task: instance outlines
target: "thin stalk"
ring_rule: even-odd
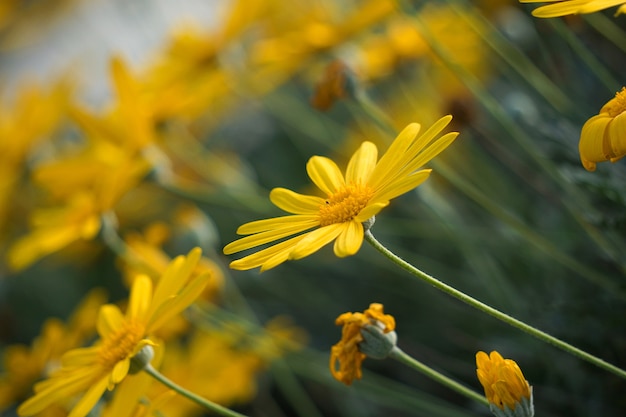
[[[580,358],[592,364],[610,372],[619,377],[626,379],[626,371],[601,359],[571,345],[551,335],[533,327],[494,308],[450,286],[427,274],[400,258],[380,243],[373,235],[369,229],[365,233],[365,240],[384,256],[401,268],[408,272],[415,277],[420,279],[449,295],[505,323],[521,330],[560,349]]]
[[[419,361],[408,355],[396,346],[390,353],[389,357],[398,361],[408,366],[434,380],[444,385],[460,394],[485,405],[489,407],[489,403],[485,396],[478,393],[468,388],[454,380],[448,377]]]
[[[611,73],[606,68],[589,50],[573,32],[567,28],[563,21],[556,19],[548,19],[550,24],[553,28],[569,45],[573,50],[586,65],[602,84],[606,87],[608,91],[612,93],[619,90],[621,83],[613,77]]]
[[[440,161],[433,161],[434,167],[443,177],[491,214],[515,231],[533,245],[562,265],[593,284],[597,285],[622,299],[626,299],[626,294],[617,283],[566,253],[559,247],[527,225],[504,208],[496,203],[487,195],[457,174],[445,164]]]
[[[459,6],[458,1],[447,1],[448,6],[455,10],[458,18],[463,20],[465,24],[471,27],[489,48],[499,57],[536,92],[544,97],[554,108],[570,112],[576,110],[571,101],[558,85],[543,72],[537,66],[530,58],[517,48],[513,47],[503,34],[485,17],[480,13],[475,13],[471,2],[465,1],[465,6]]]
[[[614,19],[611,19],[601,13],[592,13],[584,15],[584,20],[592,26],[596,31],[600,33],[608,40],[612,42],[618,48],[626,53],[626,33],[619,26],[614,23]]]
[[[193,401],[214,413],[222,416],[231,417],[247,417],[244,415],[236,412],[220,405],[212,402],[178,385],[163,375],[151,366],[148,364],[143,370],[148,374],[164,385],[181,395]]]
[[[110,211],[102,214],[102,227],[100,235],[102,240],[108,248],[112,250],[117,256],[129,264],[137,268],[148,271],[152,274],[157,276],[160,275],[160,271],[155,270],[152,266],[145,261],[130,247],[126,243],[119,235],[117,231],[117,220],[115,214]]]

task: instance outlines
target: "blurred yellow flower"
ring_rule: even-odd
[[[147,226],[143,233],[132,232],[126,235],[124,239],[132,253],[131,257],[120,259],[126,283],[130,285],[138,275],[147,275],[156,282],[172,259],[161,249],[164,244],[170,237],[170,227],[163,222],[155,222]],[[209,278],[200,299],[210,302],[214,301],[222,286],[224,279],[222,270],[215,262],[203,256],[194,270],[194,274],[208,274]],[[159,334],[160,338],[167,339],[163,334]]]
[[[33,384],[51,369],[57,366],[63,353],[69,350],[80,346],[95,334],[95,323],[98,309],[105,301],[105,292],[100,289],[94,289],[88,293],[75,310],[66,324],[55,318],[51,318],[45,321],[42,327],[40,335],[32,342],[31,346],[17,345],[10,345],[3,351],[3,360],[4,370],[0,377],[0,414],[9,406],[24,399],[29,393]]]
[[[359,7],[351,9],[332,2],[314,3],[306,1],[294,2],[288,10],[282,9],[266,23],[268,35],[255,40],[250,53],[250,69],[246,80],[256,93],[266,92],[276,87],[307,66],[321,53],[346,44],[351,40],[361,34],[371,30],[376,25],[396,12],[397,6],[392,0],[368,0],[360,2]]]
[[[17,412],[21,416],[32,416],[45,409],[50,405],[80,394],[81,398],[73,407],[69,417],[83,417],[89,413],[106,389],[112,389],[128,375],[131,360],[143,347],[155,344],[150,335],[191,304],[202,291],[209,276],[203,275],[191,278],[192,272],[200,259],[201,251],[197,247],[186,256],[180,256],[172,261],[154,289],[150,278],[142,275],[136,279],[131,290],[126,315],[123,315],[117,306],[110,304],[104,305],[100,309],[96,327],[101,338],[93,346],[71,350],[62,357],[61,368],[53,372],[48,379],[36,384],[34,388],[35,395],[20,405]]]
[[[230,268],[244,270],[261,267],[261,271],[273,268],[289,259],[301,259],[313,253],[335,239],[334,252],[339,258],[354,255],[359,249],[365,236],[362,223],[370,219],[388,205],[390,200],[414,189],[427,179],[432,170],[420,168],[450,145],[457,136],[458,132],[448,133],[434,140],[451,121],[452,116],[444,116],[420,136],[420,125],[415,123],[408,125],[397,137],[383,156],[377,162],[377,148],[372,142],[364,142],[349,161],[345,176],[331,159],[319,156],[312,157],[307,164],[307,172],[314,184],[324,193],[325,197],[303,195],[284,188],[274,188],[269,197],[274,204],[292,215],[250,222],[239,227],[237,233],[243,235],[251,235],[228,244],[224,249],[224,254],[232,254],[292,236],[288,239],[230,263]]]
[[[573,14],[584,14],[596,12],[608,8],[620,5],[615,15],[618,15],[626,12],[626,2],[623,0],[520,0],[521,3],[545,3],[550,2],[550,4],[539,7],[532,12],[533,16],[543,18],[547,18],[563,16]]]
[[[192,330],[184,340],[174,340],[167,343],[165,347],[166,353],[160,366],[158,351],[153,362],[163,375],[175,382],[184,384],[186,388],[207,399],[226,407],[250,401],[256,393],[258,377],[268,366],[271,361],[283,356],[288,352],[300,348],[303,340],[303,331],[289,323],[286,319],[280,317],[271,321],[263,328],[245,326],[235,322],[221,321],[214,327],[210,325]],[[106,408],[105,416],[115,417],[152,415],[160,413],[169,417],[188,417],[204,415],[205,409],[150,379],[142,373],[126,378],[115,392],[112,403]],[[214,319],[220,313],[207,312]],[[142,397],[141,403],[136,402]],[[135,410],[136,414],[129,412]]]
[[[584,125],[582,129],[579,144],[579,151],[581,160],[584,167],[589,171],[594,171],[596,168],[596,163],[609,160],[614,163],[626,155],[626,86],[622,90],[616,93],[615,97],[605,104],[601,109],[598,115],[591,117]]]
[[[514,416],[526,417],[530,417],[534,414],[532,400],[532,389],[524,377],[521,370],[515,361],[509,359],[505,359],[496,351],[492,351],[489,355],[481,351],[476,354],[477,376],[484,389],[486,398],[489,401],[491,410],[498,416],[505,416],[512,415],[511,412],[515,412]],[[504,410],[503,414],[498,410]],[[505,407],[509,409],[508,414]]]
[[[330,363],[330,369],[331,373],[335,379],[347,385],[351,385],[354,379],[360,379],[362,375],[361,367],[362,361],[368,356],[359,350],[359,343],[363,342],[364,338],[360,331],[366,326],[372,325],[382,327],[384,333],[389,333],[395,329],[395,321],[394,316],[383,314],[383,305],[378,303],[372,303],[367,310],[362,313],[345,313],[340,315],[335,321],[336,325],[343,325],[341,340],[331,348]],[[338,363],[339,369],[336,368]]]
[[[99,231],[101,225],[100,214],[96,207],[93,196],[89,194],[78,194],[71,199],[66,206],[51,208],[37,209],[32,212],[30,220],[33,230],[28,234],[15,240],[7,254],[7,259],[11,269],[20,270],[27,267],[40,258],[57,251],[76,241],[93,239]]]
[[[69,83],[65,81],[58,81],[48,91],[36,85],[29,85],[18,89],[14,101],[0,104],[0,230],[11,217],[11,209],[22,206],[23,201],[21,197],[27,193],[21,194],[19,189],[25,184],[20,183],[24,175],[28,158],[33,156],[37,150],[37,146],[49,139],[62,124],[67,109],[71,100],[72,89]]]
[[[60,250],[76,241],[93,239],[101,229],[101,216],[110,211],[127,192],[138,185],[148,172],[151,166],[144,158],[128,154],[125,150],[99,137],[91,137],[86,147],[75,154],[41,164],[33,170],[34,181],[44,189],[53,198],[61,202],[56,207],[35,209],[30,215],[31,232],[15,241],[7,253],[9,265],[16,270],[25,268],[42,257]]]

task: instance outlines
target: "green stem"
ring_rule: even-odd
[[[529,325],[477,300],[425,273],[402,259],[389,250],[378,241],[373,235],[369,229],[365,233],[365,240],[383,255],[394,263],[414,276],[455,298],[507,324],[517,328],[537,338],[614,374],[622,378],[626,379],[626,371],[544,332]]]
[[[148,374],[169,388],[175,391],[179,394],[193,401],[211,411],[222,416],[233,417],[246,417],[245,415],[241,414],[205,399],[192,392],[181,387],[163,375],[151,366],[148,364],[143,370]]]
[[[609,70],[597,59],[587,46],[584,45],[581,41],[566,25],[561,19],[548,19],[548,22],[557,33],[559,34],[597,78],[607,89],[611,93],[619,90],[621,83],[613,77]]]
[[[609,18],[605,15],[601,13],[593,13],[584,15],[584,20],[588,23],[599,33],[603,35],[606,39],[610,41],[618,48],[626,53],[626,34],[619,26],[614,23],[614,19]]]
[[[358,92],[355,95],[354,100],[360,109],[377,124],[379,128],[395,137],[398,132],[394,125],[393,121],[367,96],[365,92]]]
[[[448,377],[419,361],[411,357],[396,346],[390,353],[389,357],[398,361],[422,373],[428,377],[446,386],[464,396],[488,406],[490,405],[486,397],[470,389]]]

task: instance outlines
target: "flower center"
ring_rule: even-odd
[[[325,204],[321,205],[319,209],[320,221],[320,225],[323,226],[347,222],[351,220],[361,212],[373,195],[373,191],[370,187],[353,184],[349,184],[337,191],[326,199]]]
[[[617,92],[615,97],[607,108],[608,113],[611,117],[615,117],[622,113],[622,112],[626,111],[626,87],[623,87],[621,91]]]
[[[112,369],[119,362],[131,356],[144,335],[145,331],[143,324],[133,321],[129,321],[124,323],[122,327],[104,340],[100,348],[99,361],[106,369]]]

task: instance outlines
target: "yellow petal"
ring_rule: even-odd
[[[403,129],[381,158],[371,175],[371,179],[369,183],[373,188],[377,188],[388,181],[390,176],[393,176],[395,172],[399,170],[406,162],[406,157],[408,150],[415,139],[420,130],[420,125],[416,123],[411,123]]]
[[[103,339],[107,337],[111,334],[120,329],[124,321],[124,317],[120,310],[117,306],[111,304],[107,304],[100,307],[97,322],[97,329],[99,334]]]
[[[312,156],[309,160],[306,166],[308,175],[315,185],[327,195],[331,195],[346,184],[345,183],[342,173],[334,162],[328,158],[319,156]]]
[[[210,278],[209,273],[203,274],[195,278],[189,283],[185,287],[179,294],[171,298],[161,305],[161,306],[153,315],[150,322],[147,327],[147,334],[155,331],[173,318],[194,302],[204,289]]]
[[[93,347],[74,349],[67,352],[62,356],[62,365],[65,367],[71,367],[86,366],[94,364],[97,360],[99,354],[100,348],[99,346],[91,346]]]
[[[408,192],[414,189],[423,183],[429,176],[432,170],[428,169],[425,169],[414,173],[404,178],[402,178],[386,186],[381,192],[374,195],[371,200],[371,203],[386,202],[398,196]]]
[[[305,238],[298,243],[290,254],[288,259],[301,259],[315,252],[336,238],[346,226],[344,223],[339,223],[321,227],[307,234]]]
[[[180,287],[180,275],[186,262],[185,256],[179,255],[169,263],[165,271],[160,278],[154,292],[149,312],[148,312],[147,317],[151,317],[155,310],[170,297],[175,294],[175,290]]]
[[[390,203],[387,201],[385,202],[380,202],[370,203],[363,209],[359,213],[354,219],[356,221],[361,223],[367,221],[372,217],[376,215],[385,207]]]
[[[368,183],[370,177],[376,165],[378,152],[376,145],[366,140],[352,156],[348,164],[346,171],[346,181],[349,185],[351,183],[358,184],[364,184]]]
[[[191,273],[196,267],[201,257],[202,250],[197,247],[188,252],[187,256],[180,256],[173,260],[168,267],[156,286],[153,298],[150,304],[150,308],[146,316],[150,322],[153,316],[161,307],[165,303],[172,297],[177,295],[188,282]]]
[[[442,117],[432,125],[421,135],[415,140],[410,149],[410,154],[413,158],[416,155],[432,141],[439,133],[445,129],[452,119],[452,115],[447,115]]]
[[[334,254],[340,258],[353,255],[358,252],[362,244],[364,233],[362,224],[357,221],[351,221],[347,225],[337,238],[334,245]]]
[[[304,195],[300,194],[284,188],[274,188],[270,193],[270,201],[278,207],[287,212],[294,214],[305,214],[318,213],[320,204],[324,204],[324,200],[319,197]]]
[[[111,74],[116,95],[122,104],[128,106],[136,100],[136,86],[125,63],[118,55],[112,58],[110,64]],[[129,107],[124,110],[131,110]]]
[[[152,297],[152,281],[148,276],[141,274],[135,278],[131,289],[129,302],[126,315],[129,319],[135,319],[144,322],[149,308]]]
[[[66,368],[61,368],[54,370],[49,378],[35,383],[33,386],[33,390],[37,395],[44,394],[44,392],[54,392],[54,396],[59,389],[74,386],[81,386],[84,388],[74,388],[76,392],[84,390],[90,383],[91,379],[96,378],[104,374],[101,368],[97,366],[89,368],[83,367],[70,369]]]
[[[608,142],[611,148],[610,159],[623,157],[626,153],[626,113],[622,113],[617,116],[608,124],[608,128],[606,134],[608,138]]]
[[[482,369],[488,369],[490,365],[489,356],[483,351],[479,351],[476,355],[476,362],[477,368]]]
[[[110,377],[108,387],[109,391],[113,389],[115,385],[122,381],[126,376],[130,367],[130,358],[126,358],[117,362],[113,368]]]
[[[542,6],[532,11],[532,15],[536,17],[543,18],[547,18],[558,17],[573,14],[579,14],[582,6],[589,2],[589,0],[575,0],[571,1],[560,2],[555,4]]]
[[[291,249],[287,248],[278,252],[266,260],[261,264],[260,272],[263,272],[273,268],[288,260]]]
[[[272,264],[275,266],[287,260],[289,254],[298,242],[305,238],[308,234],[303,234],[267,248],[260,251],[237,260],[230,263],[230,268],[237,270],[246,270],[255,268],[263,265],[271,259],[272,259]],[[273,258],[277,256],[284,261],[276,263],[276,259]]]
[[[230,254],[242,251],[290,236],[303,232],[319,225],[319,220],[317,219],[301,222],[297,222],[293,224],[288,224],[277,230],[270,230],[241,238],[227,245],[222,251],[226,254]]]
[[[99,220],[91,217],[85,217],[84,222],[49,225],[34,230],[29,234],[17,240],[9,249],[7,256],[10,267],[15,270],[20,270],[26,268],[39,259],[45,256],[55,252],[67,246],[71,243],[84,238],[92,238],[98,232],[100,225]]]
[[[84,417],[91,411],[102,395],[105,391],[108,384],[108,374],[106,377],[102,378],[92,385],[90,387],[77,404],[73,408],[68,417]]]
[[[500,364],[504,362],[504,359],[499,352],[495,351],[491,351],[489,356],[490,360],[494,366],[500,366]]]
[[[237,229],[237,233],[241,235],[246,235],[272,230],[276,230],[291,227],[292,223],[304,224],[315,220],[319,222],[319,215],[290,215],[267,219],[260,220],[247,223],[241,226]]]
[[[584,5],[580,7],[579,13],[583,14],[592,13],[608,8],[623,4],[625,0],[605,0],[601,1],[587,1]]]
[[[452,132],[443,136],[439,139],[429,146],[402,169],[397,173],[397,178],[410,174],[420,168],[444,150],[455,140],[458,135],[458,132]]]
[[[581,131],[579,146],[580,159],[587,170],[595,170],[595,162],[601,162],[605,161],[609,158],[609,154],[608,144],[605,146],[605,132],[608,125],[612,119],[606,115],[598,115],[589,119],[584,125]]]
[[[77,372],[71,375],[65,375],[62,377],[46,380],[39,384],[35,384],[35,395],[27,400],[18,407],[18,414],[21,416],[31,416],[37,414],[50,405],[69,398],[81,392],[91,386],[94,378],[94,372],[98,369],[88,368],[86,372]]]

